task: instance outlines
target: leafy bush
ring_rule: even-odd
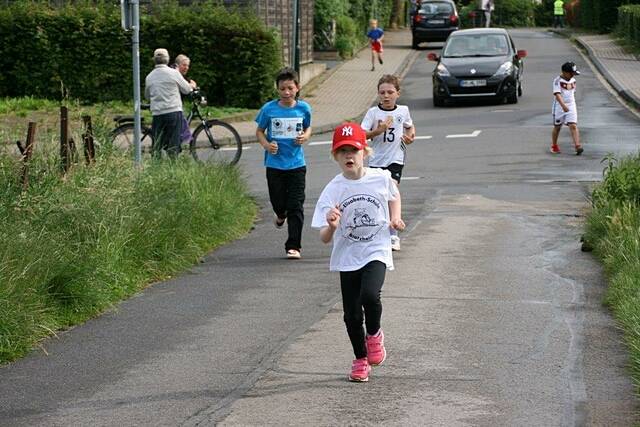
[[[187,161],[150,163],[141,170],[133,169],[131,159],[115,153],[104,153],[92,167],[77,166],[62,180],[54,156],[38,155],[30,166],[30,188],[24,193],[17,181],[20,165],[13,157],[0,152],[0,215],[4,223],[0,230],[0,362],[9,361],[27,353],[38,340],[54,331],[83,321],[101,312],[150,283],[193,265],[204,254],[220,244],[246,233],[257,211],[236,168],[216,168]]]
[[[36,3],[24,0],[16,2],[0,10],[0,65],[0,96],[33,96],[54,99],[69,97],[89,101],[130,100],[132,93],[131,50],[129,36],[120,27],[120,10],[116,2],[99,2],[95,5],[83,4],[54,9],[43,3]],[[192,58],[191,77],[198,82],[214,104],[242,107],[258,107],[273,94],[273,77],[280,66],[279,46],[276,35],[265,27],[257,17],[228,12],[224,8],[207,3],[187,8],[177,6],[176,2],[163,2],[161,6],[154,5],[153,14],[142,14],[140,41],[141,79],[153,68],[152,53],[156,47],[166,47],[173,56],[183,52]]]
[[[495,9],[492,15],[492,25],[501,26],[519,27],[532,26],[534,25],[534,3],[530,0],[501,0],[495,2]]]
[[[342,58],[349,58],[351,57],[360,38],[357,33],[356,23],[350,18],[346,16],[339,16],[336,22],[336,31],[337,35],[336,40],[336,48]]]
[[[542,2],[535,5],[534,12],[534,20],[536,26],[542,26],[544,27],[553,25],[554,9],[554,4],[555,0],[542,0]]]
[[[314,4],[314,48],[321,49],[336,48],[342,57],[349,57],[355,49],[363,45],[369,24],[369,19],[373,17],[378,20],[380,28],[386,29],[389,23],[393,4],[393,0],[316,0]],[[329,41],[325,35],[329,31],[332,20],[336,20],[336,37],[334,46],[330,46]]]

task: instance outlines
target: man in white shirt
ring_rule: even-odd
[[[485,27],[490,27],[491,15],[491,14],[495,7],[494,6],[494,0],[480,0],[480,9],[483,10],[485,17]]]
[[[195,86],[195,82],[190,83],[186,81],[178,70],[169,67],[169,55],[167,50],[162,48],[154,50],[154,58],[155,68],[145,78],[145,97],[150,100],[152,116],[153,150],[154,156],[160,157],[161,149],[165,149],[170,157],[175,157],[180,151],[180,135],[182,128],[182,102],[180,94],[190,94]]]

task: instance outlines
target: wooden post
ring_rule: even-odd
[[[28,127],[27,137],[25,147],[18,141],[17,142],[18,147],[22,155],[22,161],[21,180],[23,191],[27,189],[29,184],[28,165],[32,156],[33,148],[35,141],[36,122],[29,122]]]
[[[61,167],[62,171],[66,173],[70,167],[71,163],[71,155],[69,143],[68,130],[68,109],[64,106],[60,106],[60,145]]]
[[[95,162],[95,150],[92,127],[91,118],[89,115],[83,115],[82,118],[84,126],[85,132],[83,133],[84,153],[86,164],[89,165]]]

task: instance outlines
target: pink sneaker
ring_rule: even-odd
[[[369,379],[369,375],[371,368],[366,358],[362,358],[353,360],[351,372],[349,376],[349,381],[356,382],[367,382]]]
[[[371,336],[367,335],[366,339],[367,357],[369,364],[375,366],[382,364],[386,358],[386,350],[384,346],[384,334],[381,328],[377,336]]]

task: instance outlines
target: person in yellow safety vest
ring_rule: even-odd
[[[555,0],[554,3],[554,15],[553,26],[554,28],[558,27],[563,28],[564,24],[564,1],[562,0]]]

